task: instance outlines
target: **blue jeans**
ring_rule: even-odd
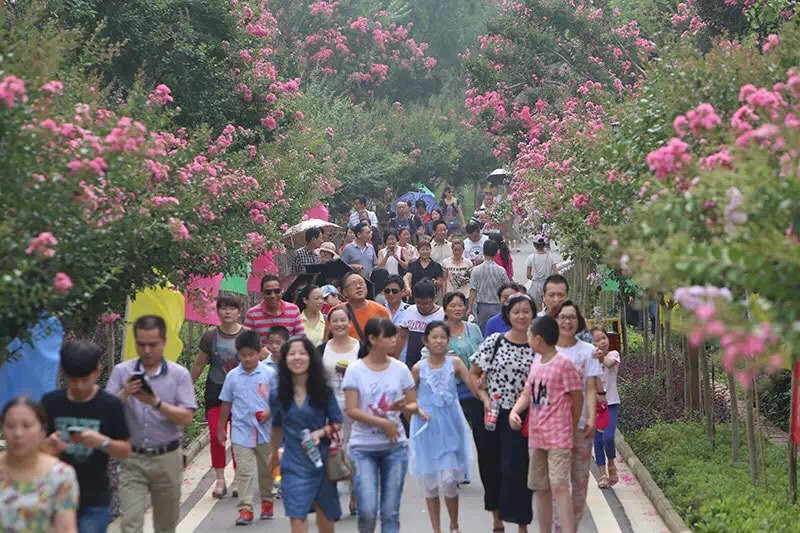
[[[393,446],[392,448],[377,450],[350,450],[349,454],[355,466],[354,491],[358,509],[358,533],[373,533],[376,527],[378,512],[380,512],[382,533],[400,533],[400,506],[403,487],[408,465],[408,446]]]
[[[105,533],[111,520],[111,512],[110,507],[95,506],[93,507],[83,507],[78,514],[78,533]]]
[[[609,415],[609,424],[603,432],[595,431],[594,444],[596,463],[599,466],[605,466],[607,457],[610,462],[613,462],[616,456],[614,436],[617,423],[619,404],[608,405]]]

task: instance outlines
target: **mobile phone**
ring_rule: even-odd
[[[84,428],[79,426],[72,425],[67,427],[67,431],[70,436],[78,434],[84,431]]]
[[[146,379],[145,375],[142,373],[136,373],[132,374],[129,380],[137,380],[141,381],[142,385],[142,392],[153,395],[154,393],[152,389]]]

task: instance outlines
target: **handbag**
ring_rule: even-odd
[[[522,426],[520,430],[521,433],[526,439],[529,438],[529,431],[530,421],[531,409],[528,409]]]
[[[345,451],[341,446],[341,439],[338,431],[331,436],[331,442],[325,464],[327,476],[332,482],[336,482],[348,480],[352,478],[355,471],[351,460]]]
[[[605,430],[610,424],[610,415],[607,402],[601,402],[596,405],[596,419],[595,426],[596,430],[601,431]]]

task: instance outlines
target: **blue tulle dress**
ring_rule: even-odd
[[[445,485],[463,481],[468,474],[472,459],[471,432],[459,402],[454,368],[453,357],[449,355],[442,366],[437,369],[431,368],[428,359],[420,361],[420,381],[418,391],[418,401],[420,406],[430,417],[427,428],[418,433],[425,423],[419,415],[412,418],[410,429],[411,437],[411,456],[410,469],[412,476],[427,487],[434,485],[444,488]]]

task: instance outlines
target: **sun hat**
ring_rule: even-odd
[[[546,245],[548,241],[546,237],[542,234],[537,234],[539,235],[534,236],[533,241],[534,244],[545,245]]]
[[[331,295],[338,295],[339,293],[336,287],[332,285],[325,285],[321,287],[321,289],[323,293],[323,297],[325,298]]]
[[[334,243],[330,242],[323,242],[319,248],[319,252],[326,252],[331,253],[334,259],[340,258],[336,252],[336,248]]]

